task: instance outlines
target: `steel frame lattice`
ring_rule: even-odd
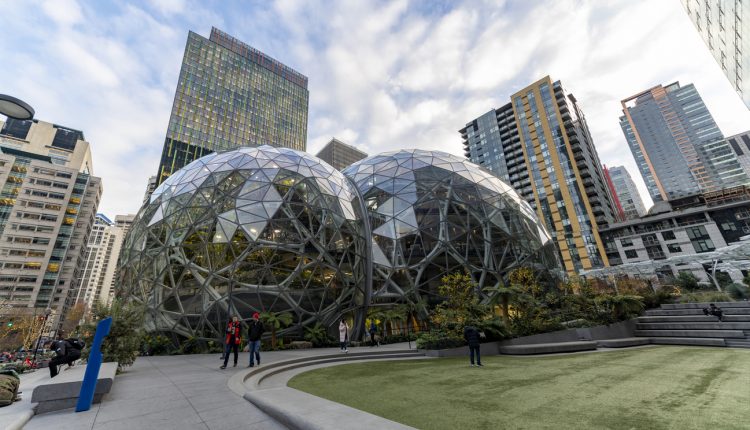
[[[301,334],[302,328],[319,322],[335,331],[337,318],[352,316],[355,339],[364,325],[364,315],[371,301],[409,301],[426,305],[439,301],[437,287],[445,274],[467,271],[481,288],[506,283],[508,272],[519,266],[534,268],[538,273],[557,274],[560,270],[555,245],[529,205],[511,187],[486,170],[463,159],[440,151],[404,150],[368,157],[340,172],[314,156],[291,149],[263,146],[207,155],[173,174],[157,189],[135,218],[119,259],[119,295],[144,304],[147,310],[147,330],[212,341],[221,338],[230,313],[246,321],[254,311],[291,312],[295,324],[279,332]]]
[[[184,337],[208,340],[221,338],[229,314],[239,315],[242,320],[248,320],[254,311],[289,312],[293,314],[295,323],[280,334],[319,322],[329,326],[345,314],[354,314],[355,321],[360,321],[367,304],[368,279],[365,272],[366,249],[357,194],[345,177],[326,163],[308,154],[290,149],[261,146],[208,155],[193,162],[168,178],[154,193],[135,219],[119,262],[122,294],[147,306],[147,330],[174,333]]]
[[[488,171],[466,160],[444,152],[413,149],[386,153],[369,157],[345,169],[344,174],[353,180],[361,194],[368,213],[372,242],[374,299],[387,297],[404,298],[416,303],[429,303],[439,300],[437,289],[442,277],[453,272],[468,272],[480,288],[506,283],[508,272],[520,266],[531,267],[540,272],[554,272],[560,268],[553,242],[529,205],[508,185]]]

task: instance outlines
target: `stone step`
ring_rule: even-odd
[[[744,348],[750,348],[750,340],[727,339],[726,339],[725,343],[727,347]]]
[[[701,338],[679,337],[653,337],[650,339],[652,344],[673,345],[703,346],[713,346],[722,347],[726,346],[724,338]]]
[[[383,359],[412,358],[425,355],[424,351],[412,350],[391,350],[379,351],[375,350],[371,352],[328,354],[325,355],[286,360],[269,364],[252,370],[245,373],[241,381],[244,386],[256,388],[262,384],[264,380],[274,375],[298,368],[311,366],[326,363],[345,361],[374,360]]]
[[[696,315],[680,315],[676,316],[646,316],[638,317],[636,323],[673,323],[696,322],[716,322],[718,318],[714,316]],[[724,316],[726,322],[750,322],[750,315],[746,316]],[[731,320],[727,318],[732,318]]]
[[[645,311],[646,316],[677,316],[700,315],[704,315],[701,308],[695,308],[691,309],[650,309]],[[723,310],[725,315],[750,315],[750,308],[727,308]]]
[[[635,336],[646,337],[675,337],[698,338],[745,338],[744,333],[740,330],[635,330]]]
[[[597,341],[576,341],[574,342],[544,343],[538,344],[513,345],[503,346],[498,347],[501,354],[516,355],[549,354],[554,353],[572,352],[592,350],[596,350],[597,346]]]
[[[662,323],[645,323],[637,322],[637,330],[745,330],[750,329],[750,322],[717,322],[714,316],[714,322],[684,322]]]
[[[630,338],[623,338],[611,339],[597,340],[597,346],[605,348],[616,348],[637,346],[650,344],[650,338],[644,337],[632,337]]]
[[[710,303],[686,303],[664,304],[661,305],[661,309],[701,309],[709,307]],[[715,305],[723,309],[726,308],[750,308],[750,302],[744,301],[738,301],[734,302],[714,302]]]

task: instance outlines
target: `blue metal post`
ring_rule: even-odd
[[[84,378],[79,395],[79,398],[76,407],[76,412],[86,411],[89,410],[93,402],[98,376],[103,359],[103,355],[101,352],[101,345],[105,337],[109,334],[112,323],[112,318],[108,317],[100,321],[97,325],[93,343],[90,351]]]

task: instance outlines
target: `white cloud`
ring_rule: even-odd
[[[83,20],[83,13],[78,3],[74,0],[47,0],[42,3],[42,11],[57,24],[63,26],[69,26],[81,23]]]
[[[241,3],[179,1],[112,4],[87,3],[83,8],[72,0],[40,3],[8,2],[0,16],[0,57],[5,62],[0,70],[3,92],[17,95],[35,106],[38,118],[82,129],[91,143],[96,173],[103,176],[105,191],[100,210],[110,215],[137,211],[149,175],[156,173],[188,29],[206,35],[213,24],[309,76],[310,105],[308,150],[315,153],[334,136],[371,153],[407,147],[435,148],[463,155],[458,129],[476,117],[509,102],[509,95],[547,74],[562,81],[581,103],[603,163],[626,166],[645,195],[645,190],[619,126],[620,100],[659,83],[695,83],[725,135],[750,129],[750,113],[736,96],[677,2],[566,0],[544,2],[435,2],[319,0]]]

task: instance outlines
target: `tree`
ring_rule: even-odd
[[[43,315],[36,314],[36,309],[22,308],[3,307],[3,312],[0,318],[0,346],[4,349],[17,349],[22,347],[26,349],[31,349],[41,333],[45,323]]]
[[[699,280],[692,272],[683,271],[678,274],[674,281],[677,286],[682,290],[692,291],[700,288]]]
[[[84,315],[86,310],[86,306],[85,302],[77,302],[66,315],[62,325],[62,330],[66,333],[73,333],[79,326]]]
[[[92,344],[98,322],[107,317],[112,316],[112,326],[109,334],[104,340],[101,348],[104,362],[118,362],[118,369],[132,365],[136,358],[142,345],[143,337],[144,316],[145,312],[143,306],[134,302],[125,302],[121,299],[115,298],[110,307],[100,303],[95,303],[91,311],[91,318],[82,326],[83,337],[88,347]],[[90,348],[85,348],[83,354],[87,359]]]
[[[432,321],[438,326],[457,335],[462,332],[464,326],[468,323],[476,324],[484,317],[487,312],[487,307],[479,304],[476,292],[477,288],[470,276],[465,273],[456,273],[444,276],[441,280],[441,284],[438,288],[439,294],[445,298],[443,302],[436,306],[432,314]]]
[[[483,290],[489,295],[488,303],[492,306],[501,306],[503,322],[506,327],[510,327],[510,302],[523,291],[518,285],[503,286],[505,285],[499,283],[494,287]]]
[[[260,319],[264,325],[271,328],[271,339],[272,349],[276,349],[276,336],[277,330],[290,325],[293,320],[293,314],[286,312],[282,313],[266,312],[262,312],[260,315]]]

